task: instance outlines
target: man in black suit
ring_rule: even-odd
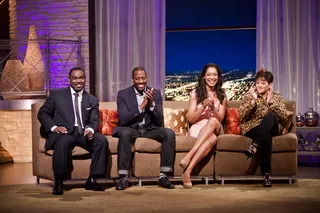
[[[90,167],[90,174],[85,184],[85,189],[98,191],[102,191],[105,189],[95,181],[99,177],[104,177],[106,166],[106,154],[108,146],[107,138],[98,132],[99,120],[99,100],[95,97],[91,95],[84,90],[86,77],[83,69],[79,67],[73,67],[69,73],[69,79],[70,87],[60,89],[51,91],[49,96],[43,105],[39,110],[38,115],[38,119],[41,124],[41,131],[46,139],[45,150],[53,149],[53,167],[55,183],[52,194],[59,195],[63,194],[63,181],[66,180],[68,172],[68,165],[71,160],[71,154],[74,147],[79,146],[91,152],[92,156],[92,161]]]
[[[161,151],[160,176],[158,182],[159,186],[170,189],[174,189],[174,185],[168,180],[167,173],[172,173],[175,153],[175,134],[173,130],[164,127],[163,104],[163,100],[160,91],[146,86],[147,82],[147,75],[146,70],[142,67],[135,67],[132,72],[132,77],[133,85],[125,89],[119,91],[117,97],[117,104],[119,120],[119,126],[115,127],[113,131],[113,136],[119,138],[118,149],[118,172],[120,179],[116,187],[116,190],[125,190],[128,186],[128,178],[131,156],[131,147],[132,145],[138,137],[142,137],[154,139],[162,144]]]

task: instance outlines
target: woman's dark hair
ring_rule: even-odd
[[[273,75],[269,70],[268,72],[265,68],[261,68],[256,74],[255,80],[257,81],[257,79],[262,78],[266,80],[269,84],[272,83],[273,83]]]
[[[208,96],[206,88],[206,82],[204,78],[208,68],[213,67],[217,70],[218,78],[218,80],[215,86],[215,90],[220,103],[222,103],[225,97],[225,93],[224,89],[222,89],[223,80],[222,76],[222,72],[219,66],[215,64],[211,63],[209,63],[204,66],[198,79],[198,84],[196,88],[197,102],[197,104],[202,103],[203,103],[204,100],[208,98]]]

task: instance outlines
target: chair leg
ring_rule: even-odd
[[[205,177],[205,183],[207,186],[209,182],[209,178],[207,177]]]
[[[142,182],[141,178],[138,178],[138,186],[141,187],[142,186]]]
[[[292,185],[292,177],[290,175],[289,180],[289,185]]]
[[[221,185],[224,185],[225,180],[222,176],[221,179]]]
[[[37,175],[36,180],[36,184],[40,184],[40,179]]]

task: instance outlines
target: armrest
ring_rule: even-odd
[[[37,118],[37,115],[40,108],[43,104],[42,100],[41,102],[33,103],[31,106],[31,110],[32,128],[32,153],[34,158],[39,151],[39,142],[41,138],[40,131],[40,127],[41,125]]]

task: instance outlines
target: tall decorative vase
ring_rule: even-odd
[[[38,40],[37,41],[36,29],[34,25],[31,25],[29,29],[29,38],[26,53],[24,60],[23,67],[24,65],[24,70],[28,73],[29,85],[29,90],[38,91],[44,91],[44,83],[45,65],[41,52]]]
[[[29,89],[29,85],[28,76],[26,72],[23,68],[23,66],[20,60],[8,60],[5,65],[4,69],[1,76],[0,87],[0,91],[3,92],[23,92],[28,90]],[[22,97],[7,95],[3,97],[6,99],[18,99]]]

